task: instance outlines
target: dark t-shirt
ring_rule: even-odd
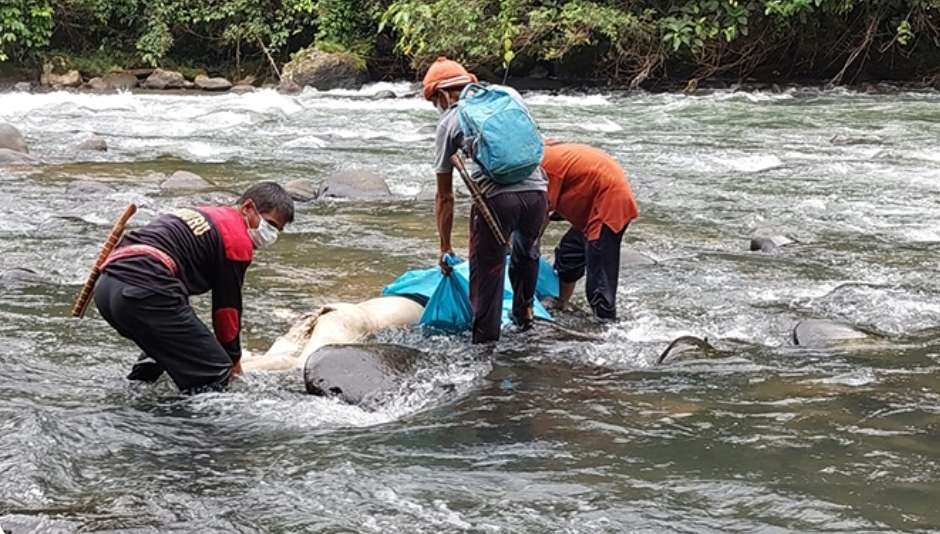
[[[240,338],[243,281],[253,253],[253,247],[247,233],[247,225],[235,207],[209,207],[194,209],[183,209],[162,215],[144,227],[127,232],[117,248],[132,245],[149,245],[167,254],[176,264],[178,271],[175,275],[158,259],[145,255],[123,258],[107,265],[104,272],[126,283],[150,289],[166,295],[197,295],[212,291],[213,327],[217,338],[235,362],[241,357]]]

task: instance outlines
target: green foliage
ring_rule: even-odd
[[[0,61],[5,61],[11,56],[20,57],[26,53],[46,46],[49,42],[53,27],[53,9],[47,0],[4,0],[0,5]]]
[[[362,65],[376,54],[376,43],[393,39],[396,53],[418,69],[444,54],[475,68],[506,69],[518,61],[597,61],[593,68],[613,78],[645,79],[654,71],[666,73],[666,66],[706,76],[735,67],[743,72],[765,62],[790,60],[787,50],[805,51],[808,64],[841,66],[850,56],[873,63],[872,54],[853,54],[861,46],[882,56],[900,52],[905,59],[918,54],[925,58],[940,52],[940,0],[614,0],[0,0],[0,60],[31,61],[53,55],[68,57],[71,64],[92,75],[117,66],[246,61],[261,64],[286,61],[290,53],[314,43],[317,49],[351,54]],[[385,46],[378,53],[390,54]]]

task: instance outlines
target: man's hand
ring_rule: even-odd
[[[240,360],[234,364],[232,368],[231,374],[231,378],[234,379],[239,377],[243,374],[242,373],[241,361]]]
[[[454,256],[454,252],[451,250],[447,250],[441,252],[439,259],[439,266],[442,272],[445,276],[449,276],[453,271],[452,266],[448,264],[447,259],[450,256]]]

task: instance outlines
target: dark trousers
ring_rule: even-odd
[[[233,365],[232,360],[207,327],[196,315],[184,293],[168,295],[123,282],[105,273],[98,281],[94,295],[96,305],[103,318],[123,336],[135,342],[146,355],[134,368],[128,378],[149,381],[155,381],[165,369],[181,392],[188,394],[221,390],[227,385]]]
[[[587,271],[586,288],[586,296],[595,315],[599,318],[612,320],[616,318],[616,297],[620,265],[620,249],[625,228],[616,233],[604,224],[597,240],[587,241],[584,234],[573,227],[564,235],[555,250],[555,269],[561,281],[568,283],[576,283]]]
[[[540,253],[539,246],[539,236],[547,211],[547,196],[542,191],[504,192],[486,200],[489,208],[501,226],[504,235],[511,240],[511,256],[509,270],[509,278],[514,294],[512,309],[512,316],[520,321],[526,319],[529,308],[533,305]],[[505,251],[476,207],[471,210],[469,255],[471,307],[474,313],[472,332],[472,343],[483,343],[499,339],[502,320],[502,306],[504,287]]]

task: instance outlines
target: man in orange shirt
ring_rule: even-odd
[[[558,307],[564,307],[572,295],[577,281],[587,272],[586,287],[587,298],[595,315],[600,318],[611,320],[616,319],[616,292],[618,283],[621,241],[628,224],[638,216],[638,209],[625,171],[611,156],[600,150],[586,145],[547,141],[541,166],[549,179],[548,191],[549,209],[573,225],[555,248],[555,268],[561,281]]]

